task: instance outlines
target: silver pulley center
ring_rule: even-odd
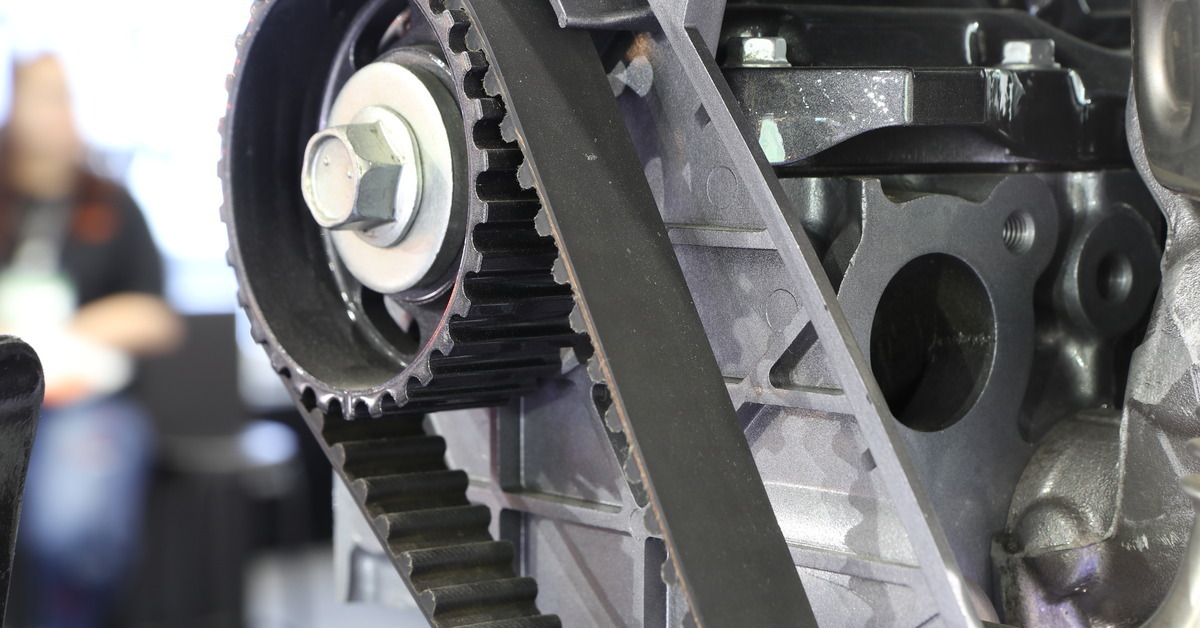
[[[447,262],[446,247],[452,246],[455,208],[453,148],[451,142],[450,124],[461,124],[461,116],[450,90],[427,71],[383,60],[363,67],[348,80],[333,103],[326,127],[311,137],[305,152],[301,178],[302,193],[313,219],[329,234],[338,255],[348,271],[366,287],[384,294],[395,294],[427,286],[444,276]]]

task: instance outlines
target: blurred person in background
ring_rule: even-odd
[[[145,482],[153,450],[153,433],[143,409],[124,392],[134,376],[134,358],[171,351],[181,341],[182,324],[162,298],[162,262],[140,211],[125,189],[92,173],[84,165],[85,148],[73,118],[65,69],[56,57],[46,54],[21,58],[14,66],[11,114],[0,139],[0,332],[21,336],[39,352],[46,374],[46,400],[31,459],[19,543],[32,573],[25,575],[28,599],[15,602],[27,607],[34,626],[49,628],[102,626],[136,555]]]

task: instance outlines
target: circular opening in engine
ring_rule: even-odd
[[[872,325],[870,343],[872,369],[892,413],[903,425],[918,431],[937,431],[949,427],[965,416],[977,400],[987,381],[995,351],[995,320],[990,298],[980,278],[964,261],[946,254],[936,253],[922,256],[906,264],[892,279],[882,294]]]
[[[1130,294],[1133,282],[1133,267],[1127,256],[1119,252],[1110,252],[1103,257],[1097,267],[1096,284],[1098,293],[1103,300],[1110,304],[1118,304],[1126,300]]]
[[[1032,217],[1024,211],[1015,211],[1005,220],[1002,230],[1002,239],[1006,248],[1013,253],[1018,254],[1027,252],[1032,246],[1034,240],[1035,226]]]

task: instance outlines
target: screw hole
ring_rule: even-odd
[[[1021,254],[1027,252],[1033,245],[1035,234],[1035,226],[1032,218],[1028,213],[1021,211],[1014,211],[1004,222],[1002,230],[1002,239],[1005,246],[1009,251],[1015,254]]]

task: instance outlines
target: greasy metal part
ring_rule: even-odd
[[[1026,626],[1089,626],[1092,609],[1073,609],[1069,596],[1088,595],[1088,591],[1102,585],[1104,577],[1111,577],[1112,569],[1103,543],[1117,500],[1120,418],[1115,411],[1082,412],[1046,435],[1023,476],[1014,495],[1007,534],[998,537],[994,551],[1004,597],[1004,615],[1010,623]],[[1068,581],[1061,586],[1046,582],[1048,576]],[[1149,592],[1140,582],[1137,598],[1145,597]],[[1072,566],[1085,567],[1079,572],[1071,573]]]
[[[821,3],[815,6],[795,2],[778,4],[730,3],[721,32],[724,39],[756,28],[763,36],[784,36],[795,65],[817,67],[991,67],[1003,62],[1006,43],[1021,40],[1054,40],[1056,63],[1076,70],[1090,91],[1108,92],[1128,91],[1129,78],[1119,72],[1130,67],[1129,55],[1065,35],[1047,22],[1020,11],[987,9],[978,7],[938,8],[920,4],[951,6],[955,3],[910,3],[884,11],[876,7]],[[845,45],[848,38],[852,38],[853,46]]]
[[[757,210],[793,282],[796,299],[807,312],[844,396],[848,413],[852,413],[869,447],[874,464],[878,466],[925,575],[943,622],[950,626],[968,626],[978,621],[960,572],[902,440],[899,424],[890,416],[886,402],[857,343],[819,259],[760,147],[756,130],[746,122],[701,33],[695,30],[692,10],[699,6],[686,0],[650,0],[683,71],[694,87],[695,97],[708,119],[704,132],[714,133],[723,143],[731,162],[729,173],[739,185],[730,194]]]
[[[1107,171],[1040,175],[1051,184],[1063,212],[1059,247],[1054,261],[1039,281],[1036,302],[1034,359],[1021,412],[1021,432],[1029,442],[1039,442],[1053,427],[1083,411],[1122,406],[1129,354],[1140,339],[1145,318],[1159,286],[1162,231],[1160,211],[1135,171]]]
[[[1196,201],[1172,192],[1154,180],[1142,146],[1138,107],[1131,101],[1128,120],[1129,142],[1136,166],[1166,218],[1167,236],[1162,259],[1162,284],[1143,343],[1134,351],[1124,406],[1119,418],[1111,411],[1086,412],[1047,435],[1018,486],[1011,507],[1006,534],[998,540],[993,552],[1001,575],[1008,621],[1024,625],[1069,626],[1135,626],[1150,617],[1166,594],[1185,550],[1186,534],[1194,518],[1193,504],[1174,486],[1182,476],[1200,470],[1200,464],[1187,453],[1187,442],[1200,434],[1194,413],[1200,399],[1195,383],[1200,337],[1192,306],[1200,231]]]
[[[0,445],[0,554],[0,620],[3,619],[7,602],[26,474],[44,393],[44,383],[41,364],[36,353],[28,344],[12,336],[0,336]]]
[[[1029,15],[1002,11],[930,9],[866,13],[862,9],[827,7],[743,7],[731,11],[727,26],[726,59],[736,59],[741,41],[736,28],[749,23],[779,23],[768,33],[786,41],[794,68],[725,70],[726,79],[756,129],[758,141],[773,164],[789,164],[803,171],[844,166],[896,169],[917,164],[924,168],[970,148],[963,139],[976,136],[989,143],[986,149],[975,148],[969,160],[986,163],[1121,164],[1128,160],[1121,125],[1128,84],[1111,79],[1121,72],[1097,72],[1098,67],[1119,68],[1129,65],[1128,57],[1065,37]],[[853,31],[862,45],[840,47],[837,42]],[[922,46],[893,46],[890,42],[909,39],[922,41]],[[949,137],[926,132],[932,128],[954,132]],[[1053,64],[1056,56],[1069,64],[1063,67]],[[876,38],[862,38],[862,31],[873,32]],[[869,132],[889,128],[887,136]],[[1058,49],[1052,35],[1064,40]],[[845,142],[841,148],[819,154]]]
[[[1013,150],[1020,156],[1056,163],[1076,163],[1093,159],[1114,164],[1123,158],[1121,146],[1097,144],[1099,123],[1117,118],[1092,111],[1092,103],[1079,104],[1081,86],[1070,71],[994,68],[914,70],[897,68],[864,70],[795,68],[784,70],[725,70],[732,90],[758,128],[758,137],[765,150],[774,150],[771,161],[776,164],[798,164],[850,138],[877,129],[896,127],[969,127],[994,136],[1002,144],[1021,148]],[[1117,99],[1101,102],[1110,114],[1117,110]],[[791,101],[796,106],[780,108]]]
[[[1134,19],[1133,56],[1135,65],[1134,94],[1139,110],[1147,162],[1155,178],[1163,185],[1175,191],[1200,198],[1200,2],[1193,0],[1141,0],[1134,3]]]
[[[627,135],[591,40],[586,34],[554,27],[554,14],[539,0],[469,5],[498,86],[504,86],[505,103],[546,209],[547,226],[560,244],[563,276],[575,289],[580,325],[588,331],[595,351],[588,368],[611,402],[608,412],[622,428],[652,504],[679,585],[698,624],[712,626],[759,625],[816,625],[735,415],[676,260]],[[710,516],[712,503],[723,504],[721,517]],[[758,603],[765,595],[773,604]],[[545,118],[557,124],[537,124]]]

